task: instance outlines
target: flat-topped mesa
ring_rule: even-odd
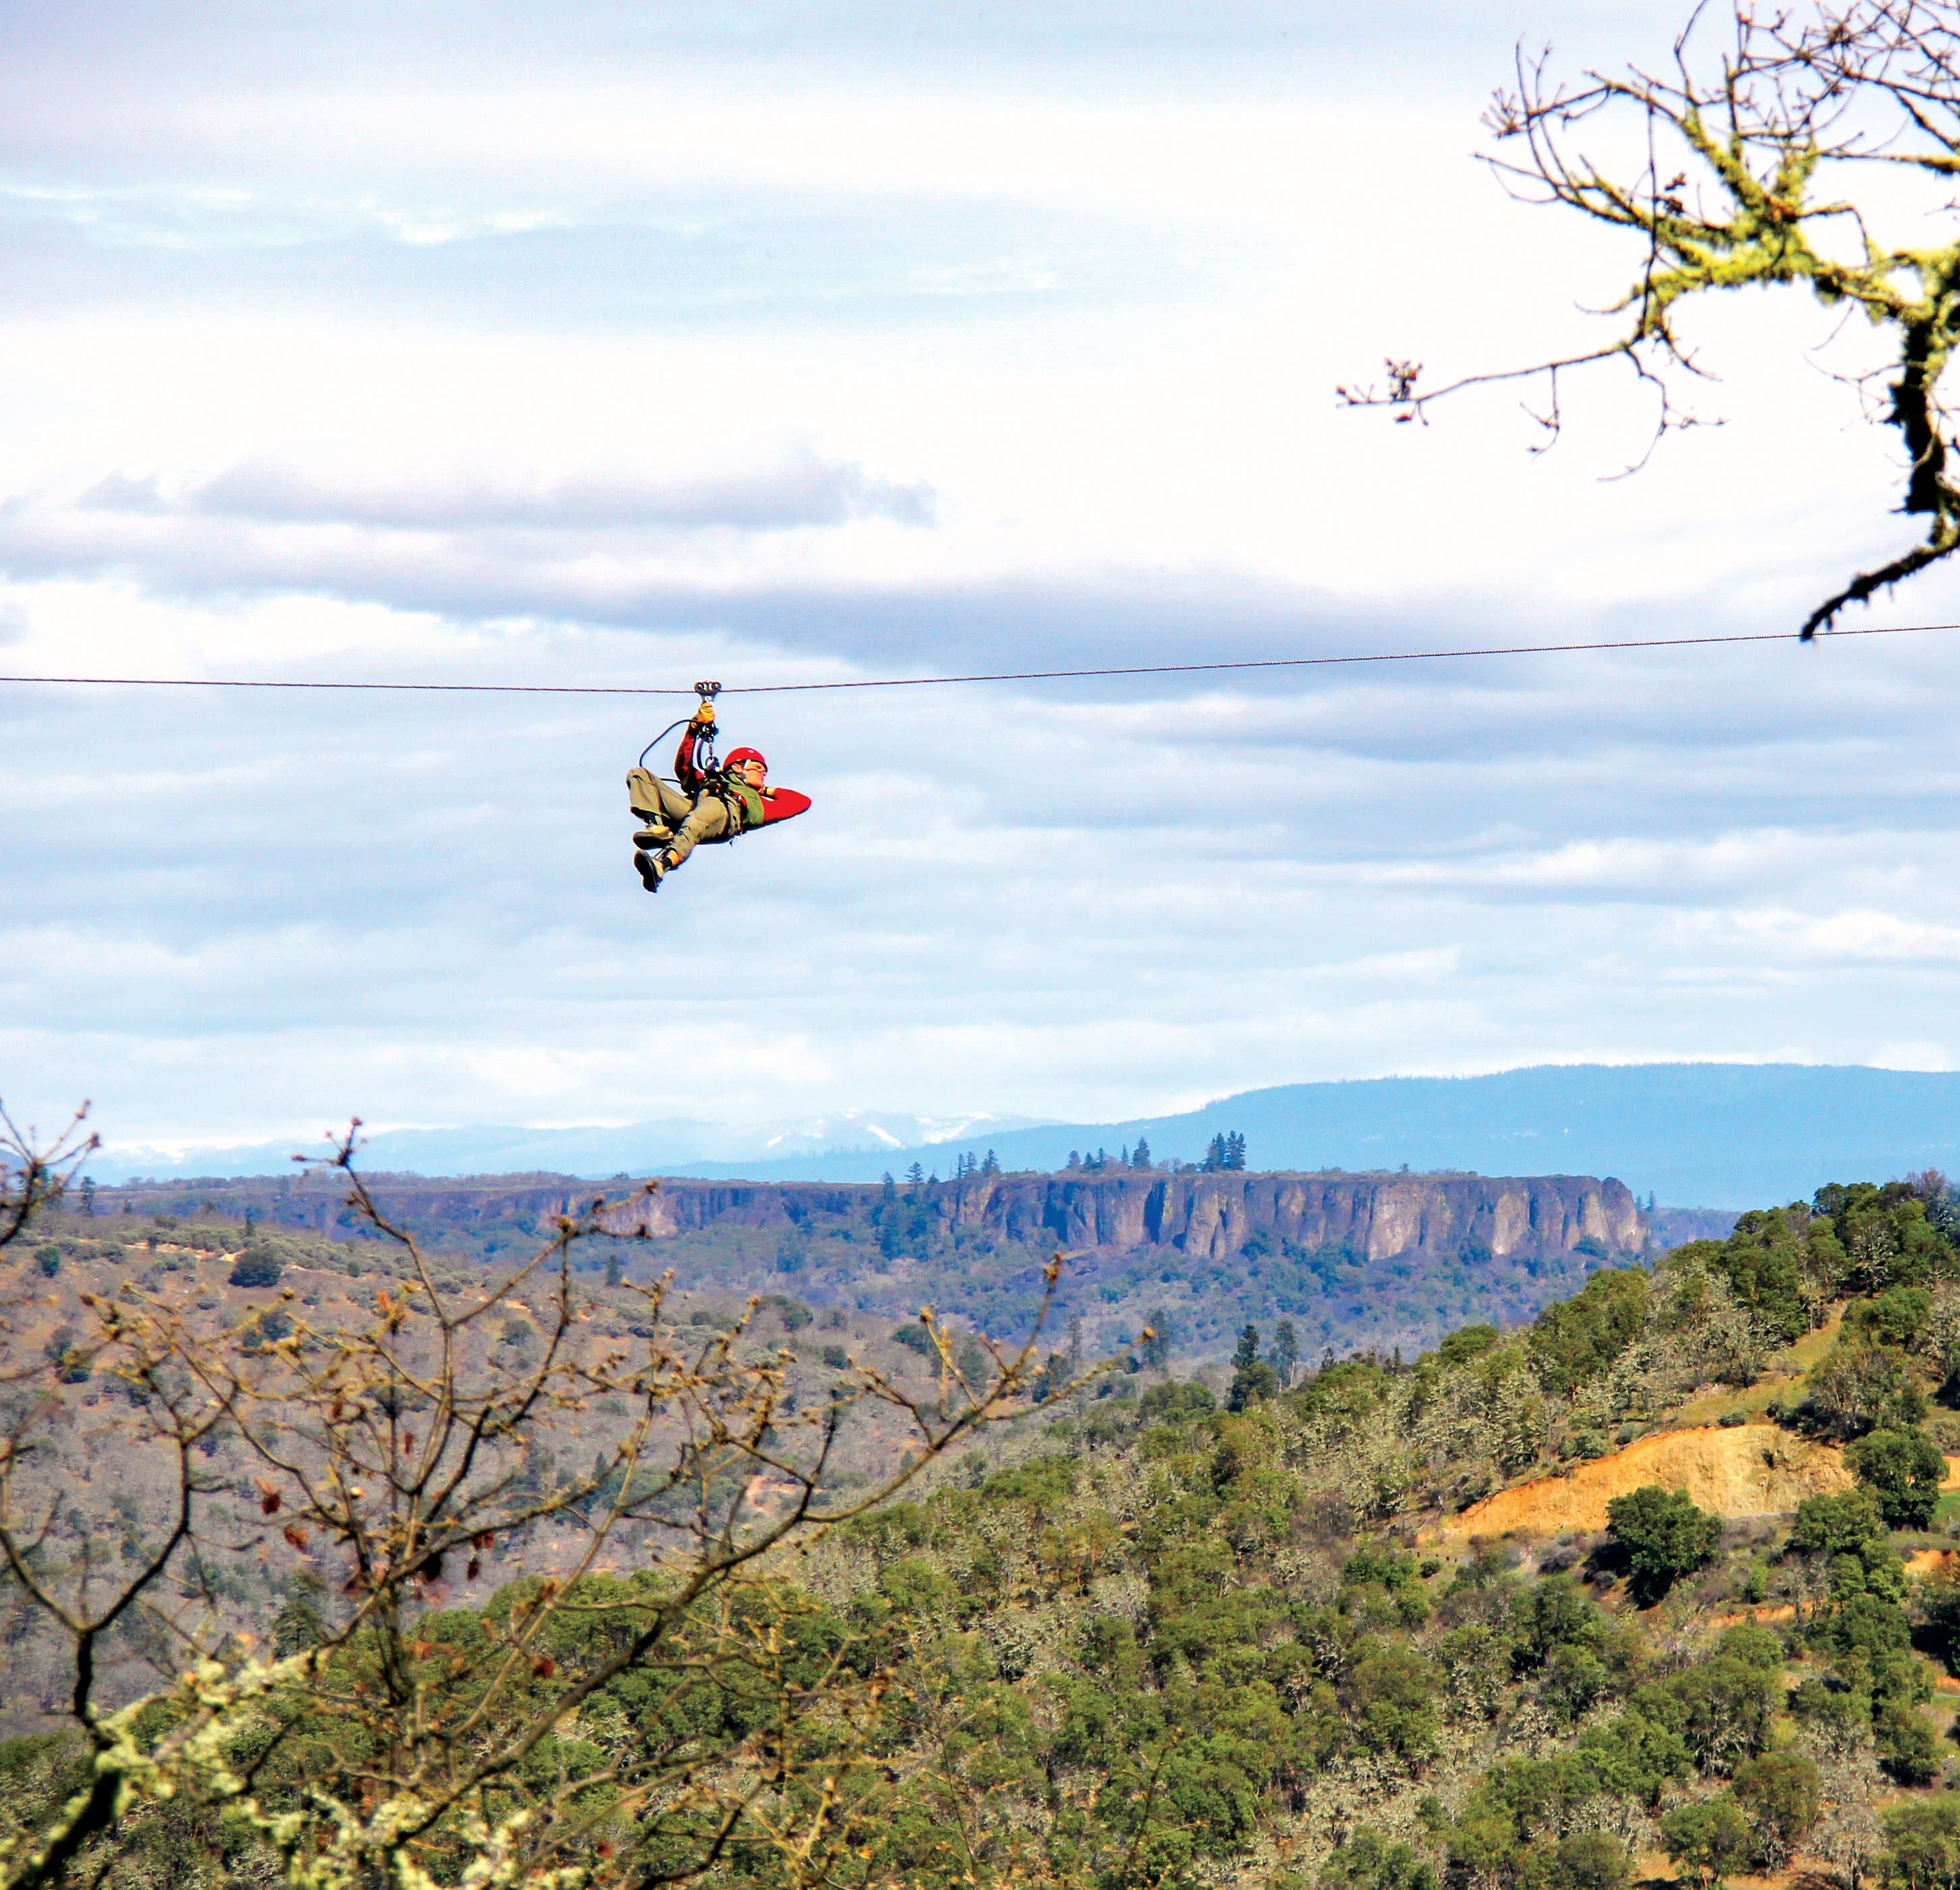
[[[1201,1261],[1233,1257],[1252,1241],[1309,1252],[1337,1248],[1373,1261],[1408,1256],[1529,1261],[1643,1254],[1653,1245],[1646,1217],[1621,1182],[1584,1176],[1490,1177],[1455,1172],[1184,1173],[1114,1169],[965,1176],[909,1189],[937,1230],[1077,1252],[1172,1249]],[[883,1198],[880,1184],[664,1180],[649,1195],[642,1183],[538,1175],[447,1179],[381,1174],[367,1178],[377,1207],[406,1226],[504,1246],[549,1234],[556,1216],[581,1214],[603,1197],[610,1230],[667,1239],[719,1227],[819,1231],[864,1219]],[[200,1208],[335,1236],[358,1230],[343,1176],[316,1175],[129,1184],[97,1192],[100,1212],[195,1214]]]
[[[1239,1253],[1253,1237],[1311,1250],[1341,1246],[1374,1260],[1408,1254],[1537,1259],[1586,1252],[1637,1255],[1650,1246],[1648,1223],[1630,1191],[1617,1179],[1572,1176],[1494,1178],[1456,1174],[1176,1174],[1125,1171],[971,1176],[925,1185],[923,1201],[941,1225],[1031,1244],[1049,1240],[1068,1251],[1170,1247],[1196,1258],[1217,1259]],[[718,1225],[790,1227],[869,1205],[881,1192],[872,1185],[676,1181],[622,1204],[606,1217],[612,1230],[669,1238]]]

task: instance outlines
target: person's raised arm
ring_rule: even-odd
[[[675,756],[675,777],[683,791],[692,796],[698,792],[707,778],[695,760],[695,749],[698,740],[712,738],[714,726],[713,705],[705,700],[684,730]]]

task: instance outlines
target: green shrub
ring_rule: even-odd
[[[1752,1849],[1752,1833],[1742,1810],[1731,1795],[1726,1794],[1681,1806],[1662,1816],[1659,1827],[1663,1849],[1674,1862],[1694,1873],[1704,1885],[1713,1886],[1747,1864]]]
[[[1148,1389],[1138,1401],[1138,1411],[1146,1422],[1160,1422],[1206,1415],[1217,1410],[1217,1400],[1209,1389],[1199,1382],[1166,1380]]]
[[[1529,1357],[1547,1390],[1566,1394],[1609,1367],[1643,1329],[1648,1316],[1650,1276],[1638,1269],[1595,1272],[1577,1295],[1545,1309],[1535,1319],[1525,1340]]]
[[[248,1289],[267,1289],[278,1284],[284,1268],[278,1255],[269,1247],[260,1246],[247,1248],[235,1263],[228,1278],[230,1286]]]
[[[1942,1763],[1939,1742],[1925,1720],[1904,1701],[1882,1704],[1873,1713],[1873,1733],[1881,1764],[1887,1772],[1902,1786],[1920,1787],[1930,1783],[1939,1774]]]
[[[1669,1491],[1658,1485],[1647,1485],[1608,1503],[1608,1532],[1615,1543],[1627,1553],[1631,1573],[1631,1584],[1637,1598],[1649,1603],[1664,1596],[1676,1579],[1708,1563],[1721,1540],[1720,1518],[1701,1511],[1683,1491]]]
[[[1749,1824],[1754,1860],[1773,1869],[1782,1868],[1803,1839],[1815,1826],[1822,1812],[1822,1778],[1815,1761],[1793,1751],[1768,1752],[1737,1767],[1732,1790]]]
[[[1621,1890],[1631,1874],[1631,1861],[1625,1843],[1604,1831],[1591,1831],[1566,1837],[1549,1847],[1537,1847],[1526,1860],[1525,1878],[1528,1890]]]
[[[1705,1772],[1720,1774],[1764,1749],[1783,1691],[1780,1670],[1773,1671],[1720,1653],[1715,1658],[1641,1687],[1633,1694],[1633,1702],[1643,1714],[1677,1733],[1696,1764]]]
[[[290,1335],[293,1329],[292,1322],[285,1311],[275,1308],[256,1321],[243,1341],[247,1351],[259,1351]]]
[[[1960,1793],[1943,1792],[1901,1806],[1886,1814],[1883,1823],[1885,1849],[1879,1858],[1878,1873],[1884,1882],[1905,1890],[1950,1890],[1960,1882]]]
[[[1434,1663],[1408,1646],[1379,1642],[1363,1652],[1342,1681],[1341,1691],[1356,1741],[1363,1750],[1389,1755],[1411,1763],[1428,1758],[1436,1750],[1438,1730],[1435,1710],[1442,1675]]]
[[[1428,1861],[1405,1841],[1391,1842],[1373,1826],[1363,1825],[1326,1859],[1318,1881],[1324,1890],[1436,1890],[1436,1874]]]
[[[1895,1602],[1904,1595],[1904,1570],[1873,1491],[1862,1488],[1845,1493],[1806,1498],[1799,1503],[1785,1552],[1828,1561],[1832,1599],[1842,1601],[1855,1594],[1869,1593]]]
[[[1923,1528],[1932,1520],[1946,1471],[1946,1457],[1923,1431],[1915,1428],[1876,1430],[1850,1444],[1844,1460],[1861,1485],[1872,1491],[1885,1521],[1893,1528]]]
[[[1854,1302],[1847,1312],[1844,1323],[1846,1328],[1863,1335],[1874,1343],[1909,1352],[1917,1350],[1930,1323],[1933,1306],[1933,1295],[1922,1287],[1893,1287],[1873,1299]]]
[[[1853,1337],[1840,1339],[1809,1375],[1808,1408],[1818,1424],[1831,1435],[1849,1440],[1876,1428],[1898,1428],[1917,1425],[1927,1414],[1927,1401],[1910,1360],[1890,1348],[1867,1344]]]
[[[1911,1646],[1911,1628],[1904,1610],[1898,1604],[1873,1593],[1853,1594],[1812,1627],[1808,1635],[1812,1643],[1839,1657],[1861,1656],[1868,1660],[1875,1656],[1902,1652]]]
[[[1484,1355],[1500,1341],[1502,1335],[1498,1326],[1482,1322],[1456,1329],[1445,1336],[1438,1345],[1434,1356],[1440,1365],[1451,1368],[1471,1362]]]
[[[43,1348],[46,1357],[57,1367],[61,1382],[69,1383],[84,1383],[91,1376],[91,1367],[84,1356],[74,1349],[79,1335],[74,1327],[63,1323],[53,1330]]]
[[[786,1296],[772,1293],[763,1296],[761,1303],[762,1309],[774,1312],[778,1316],[786,1332],[794,1333],[810,1325],[815,1316],[812,1309],[803,1302]]]
[[[1741,1623],[1726,1628],[1717,1641],[1717,1655],[1739,1661],[1742,1665],[1771,1673],[1781,1669],[1785,1656],[1783,1643],[1774,1630],[1758,1623]]]

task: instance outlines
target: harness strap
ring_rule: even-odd
[[[729,810],[733,832],[737,834],[764,823],[765,811],[761,795],[755,789],[724,773],[717,778],[711,790]]]

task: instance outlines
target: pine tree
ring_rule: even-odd
[[[1140,1136],[1128,1158],[1130,1166],[1134,1169],[1141,1170],[1148,1169],[1152,1165],[1151,1153],[1146,1138]]]
[[[997,1176],[1001,1171],[995,1151],[990,1148],[988,1151],[980,1171],[984,1176]]]
[[[1296,1330],[1290,1319],[1281,1319],[1276,1326],[1271,1360],[1281,1390],[1290,1389],[1300,1358]]]
[[[1274,1395],[1280,1388],[1278,1376],[1273,1364],[1259,1357],[1259,1340],[1256,1327],[1249,1322],[1244,1328],[1233,1357],[1234,1374],[1227,1400],[1228,1409],[1240,1412],[1261,1399]]]

